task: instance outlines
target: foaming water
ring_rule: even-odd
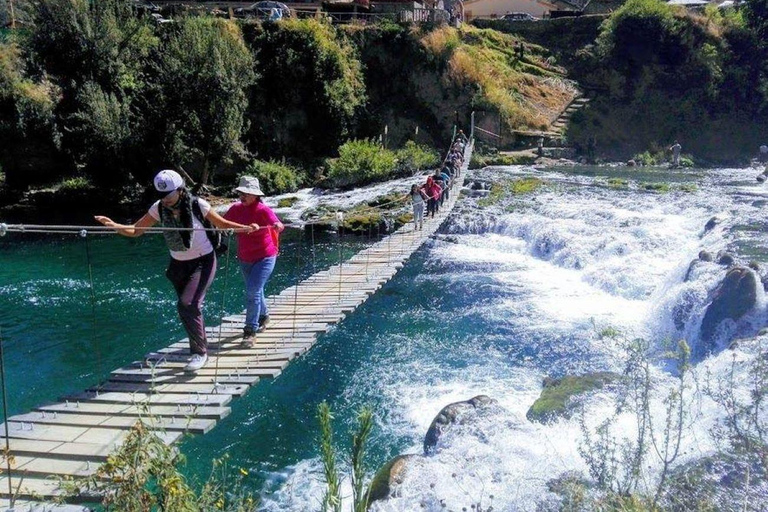
[[[435,455],[413,459],[395,497],[374,506],[377,511],[468,509],[474,504],[501,510],[534,510],[539,502],[556,500],[546,483],[566,471],[588,472],[578,448],[584,439],[578,419],[561,419],[548,426],[530,422],[524,416],[540,393],[542,377],[602,370],[622,371],[625,341],[642,336],[664,352],[671,340],[685,338],[695,343],[703,314],[727,268],[712,262],[695,266],[685,280],[690,262],[702,251],[730,250],[744,261],[755,255],[738,251],[746,236],[737,227],[759,222],[752,183],[745,183],[735,170],[725,170],[703,179],[699,174],[674,178],[698,184],[696,193],[646,193],[629,177],[631,190],[616,190],[604,185],[606,177],[548,172],[542,176],[550,185],[532,195],[515,198],[496,206],[474,209],[465,202],[440,235],[395,280],[393,286],[407,288],[412,297],[387,302],[388,328],[375,330],[365,341],[377,348],[359,363],[335,403],[343,408],[363,403],[375,403],[378,433],[372,447],[376,465],[397,453],[421,454],[424,435],[436,413],[447,404],[483,394],[496,398],[497,405],[448,431]],[[679,465],[715,450],[708,433],[723,412],[701,393],[702,375],[725,375],[731,356],[724,353],[708,358],[697,367],[685,395],[692,408],[691,424],[685,428]],[[585,425],[594,429],[601,421],[614,416],[613,432],[617,439],[634,437],[636,418],[629,412],[616,415],[614,391],[609,389],[584,399]],[[677,382],[667,363],[654,370],[655,391],[650,406],[655,419],[665,418],[665,399]],[[766,323],[764,293],[759,289],[757,306],[724,336],[724,341],[736,334],[753,334]],[[291,510],[308,510],[272,487],[269,502]],[[530,175],[525,167],[485,171],[481,178]],[[318,479],[317,471],[291,471],[293,480]],[[650,460],[644,481],[651,482],[659,469],[658,461]],[[721,222],[706,233],[703,226],[715,215]],[[681,318],[679,306],[690,304]]]
[[[743,169],[681,174],[606,168],[538,171],[512,166],[478,172],[482,180],[535,175],[547,183],[541,190],[480,208],[472,198],[463,199],[443,230],[417,252],[399,274],[274,380],[262,383],[234,403],[232,413],[209,435],[191,438],[181,446],[189,459],[189,476],[205,478],[211,459],[228,451],[232,465],[249,469],[248,486],[261,495],[263,510],[318,511],[323,489],[315,415],[318,402],[328,401],[334,411],[337,443],[346,454],[360,407],[371,406],[376,422],[368,451],[370,467],[375,469],[397,454],[422,454],[425,434],[436,414],[447,404],[484,394],[498,402],[442,437],[437,454],[415,460],[395,498],[374,505],[380,511],[461,509],[478,503],[496,510],[534,510],[539,501],[555,500],[546,483],[563,472],[588,470],[578,451],[582,436],[577,416],[547,425],[528,422],[526,412],[540,394],[543,378],[623,368],[625,341],[641,336],[663,353],[671,341],[683,338],[695,345],[711,294],[722,280],[727,267],[706,261],[688,269],[700,251],[731,251],[742,263],[768,260],[763,245],[764,209],[768,195]],[[16,350],[13,383],[23,379],[22,360],[31,353],[25,346],[45,345],[49,370],[40,376],[60,384],[72,362],[81,376],[70,388],[94,381],[93,345],[83,342],[67,350],[49,346],[48,340],[63,343],[89,338],[89,316],[83,312],[89,289],[81,253],[72,248],[48,276],[34,275],[41,262],[26,263],[29,252],[13,252],[15,271],[6,271],[0,290],[25,306],[2,324]],[[100,340],[112,341],[103,366],[116,367],[178,337],[172,297],[160,273],[166,255],[157,245],[113,246],[111,259],[105,255],[95,264],[98,304],[121,312],[111,317],[99,314]],[[685,397],[696,407],[683,443],[682,464],[714,449],[707,433],[722,413],[692,384]],[[300,270],[291,259],[306,241],[285,244],[271,286],[274,291],[313,271],[303,254]],[[765,323],[766,298],[760,289],[755,308],[720,335],[717,348],[722,349],[733,337],[754,335]],[[727,374],[734,355],[747,362],[753,353],[748,344],[704,359],[694,367],[698,376]],[[606,389],[585,399],[583,404],[589,427],[615,414],[616,390]],[[663,419],[665,396],[677,381],[667,361],[654,370],[653,414]],[[642,184],[655,181],[696,184],[696,192],[648,193]],[[616,416],[615,435],[632,438],[634,417],[628,413]],[[40,386],[13,406],[14,410],[51,398]],[[627,179],[629,188],[611,188],[609,178]],[[134,319],[143,318],[142,330],[125,335]],[[240,291],[235,286],[227,303],[236,309]],[[213,289],[208,306],[218,303],[222,289]],[[306,207],[320,198],[300,193]],[[326,246],[327,261],[334,261],[335,245]],[[64,327],[78,319],[83,325],[69,333]],[[647,469],[649,482],[659,467],[654,462]],[[703,228],[714,215],[720,219],[713,229]],[[67,264],[78,259],[77,272],[67,271]],[[42,311],[40,325],[30,320]],[[345,479],[346,504],[351,492]],[[381,187],[365,194],[380,195]]]

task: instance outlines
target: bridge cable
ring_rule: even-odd
[[[304,236],[303,231],[299,239],[299,246],[297,251],[296,249],[296,283],[294,286],[294,299],[292,321],[292,337],[295,343],[296,333],[296,318],[297,314],[298,292],[299,285],[301,281],[301,256],[302,244]]]
[[[219,360],[221,356],[223,340],[222,335],[222,329],[224,321],[226,302],[226,297],[228,289],[229,280],[230,258],[232,250],[231,247],[231,241],[234,230],[232,229],[227,229],[227,246],[230,249],[226,251],[227,256],[226,257],[224,270],[225,274],[224,286],[222,292],[220,304],[221,318],[218,329],[217,349],[213,389],[214,393],[218,389],[219,385],[218,379],[219,365]]]
[[[6,381],[4,363],[4,355],[2,333],[1,326],[0,328],[0,379],[2,386],[2,399],[3,417],[5,433],[5,450],[4,457],[6,464],[6,468],[8,483],[8,495],[10,500],[11,506],[13,506],[14,496],[12,485],[11,460],[12,455],[10,450],[8,414],[7,403],[7,396]]]
[[[90,246],[87,230],[83,229],[78,233],[84,241],[88,273],[90,297],[91,313],[91,339],[96,351],[97,359],[97,366],[99,374],[99,380],[104,376],[103,370],[102,355],[100,345],[97,341],[97,328],[96,305],[96,298],[94,284]],[[99,395],[99,387],[97,387],[96,394]]]

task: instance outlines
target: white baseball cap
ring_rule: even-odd
[[[184,186],[184,181],[180,174],[173,170],[162,170],[154,177],[154,185],[156,190],[163,196],[164,196]]]

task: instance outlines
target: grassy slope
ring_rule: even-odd
[[[508,130],[545,129],[571,100],[575,92],[573,83],[564,78],[564,70],[547,62],[549,54],[543,47],[526,43],[526,58],[521,62],[515,57],[514,44],[520,39],[496,31],[467,26],[458,29],[447,27],[426,31],[391,26],[366,28],[352,27],[346,29],[361,50],[370,100],[369,114],[388,126],[390,135],[395,139],[414,132],[416,124],[439,138],[449,133],[458,111],[461,124],[467,126],[471,110],[482,110],[499,115]]]

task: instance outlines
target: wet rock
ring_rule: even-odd
[[[461,416],[467,412],[477,409],[483,408],[496,403],[494,399],[484,395],[480,395],[468,400],[450,404],[444,407],[433,420],[426,434],[424,441],[424,453],[427,454],[433,453],[438,442],[443,433],[453,424],[462,423]]]
[[[410,454],[408,455],[399,455],[390,460],[379,469],[373,479],[370,485],[370,489],[369,502],[386,499],[393,496],[396,487],[402,483],[409,465],[414,460],[420,457],[419,455]]]
[[[637,164],[635,160],[633,159],[631,159],[626,162],[626,164],[627,166],[632,167],[636,166]]]
[[[717,254],[717,263],[721,265],[730,266],[736,263],[735,257],[732,254],[722,251]]]
[[[672,318],[675,326],[678,331],[683,331],[691,316],[696,300],[696,296],[692,291],[688,290],[684,294],[680,303],[675,305],[672,312]]]
[[[760,272],[760,267],[758,262],[754,261],[750,261],[748,265],[749,269],[750,268],[759,274]]]
[[[548,423],[560,417],[568,418],[571,414],[574,404],[573,398],[588,392],[601,388],[605,385],[619,378],[617,374],[610,372],[596,372],[577,376],[567,376],[557,379],[545,378],[542,391],[540,396],[529,409],[526,415],[529,421],[534,421],[542,423]]]
[[[759,281],[755,272],[751,269],[741,266],[736,266],[728,271],[725,277],[712,294],[712,301],[706,310],[700,329],[700,339],[701,343],[697,345],[696,356],[702,356],[714,349],[715,337],[721,323],[726,320],[737,321],[753,308],[757,299],[757,289]]]
[[[704,233],[706,233],[710,231],[715,227],[722,222],[722,219],[718,218],[719,217],[714,216],[706,223],[704,229]]]
[[[714,259],[713,255],[710,252],[703,250],[699,252],[698,257],[699,260],[705,262],[712,262]]]
[[[689,281],[692,274],[696,267],[702,264],[702,260],[698,259],[693,259],[690,263],[687,270],[683,280],[683,282],[687,282]]]
[[[766,181],[766,176],[763,174],[761,174],[756,177],[756,180],[761,183]]]

